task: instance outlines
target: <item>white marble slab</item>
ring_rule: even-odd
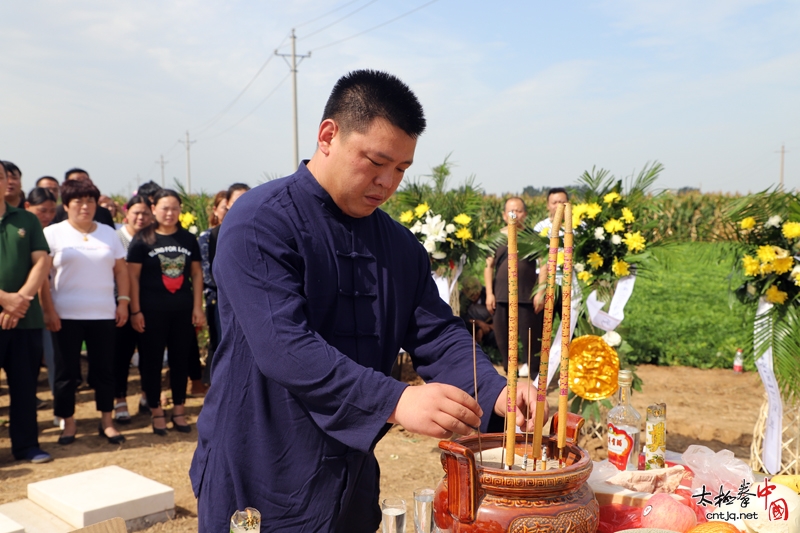
[[[111,466],[69,475],[28,485],[28,498],[75,528],[83,527],[117,517],[121,517],[134,529],[138,529],[145,523],[150,524],[166,520],[174,516],[174,492],[172,488],[116,466]]]

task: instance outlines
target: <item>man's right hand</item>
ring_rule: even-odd
[[[476,401],[463,391],[451,385],[434,383],[407,387],[402,394],[388,422],[400,424],[408,431],[440,439],[449,438],[453,433],[467,435],[480,426],[480,417],[483,413]]]
[[[17,292],[18,293],[4,293],[0,301],[0,305],[3,309],[3,312],[11,317],[18,319],[22,319],[29,308],[33,297],[23,295]]]
[[[486,299],[486,307],[489,312],[493,315],[496,309],[496,298],[494,294],[488,294],[487,292]]]
[[[545,291],[538,291],[535,295],[533,299],[533,305],[535,313],[539,313],[543,311],[544,305],[545,295]]]

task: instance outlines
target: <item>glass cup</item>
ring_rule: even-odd
[[[406,504],[405,500],[398,498],[387,498],[381,501],[382,521],[382,533],[405,533],[406,517]]]
[[[253,508],[248,507],[243,511],[236,511],[231,518],[230,531],[232,533],[246,532],[253,531],[253,532],[260,531],[261,517],[260,512]]]
[[[414,490],[414,521],[416,533],[432,533],[436,531],[433,518],[434,489],[428,488]]]

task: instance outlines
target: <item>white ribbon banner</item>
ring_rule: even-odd
[[[604,304],[597,299],[597,291],[593,291],[587,298],[587,307],[590,319],[592,324],[606,331],[613,331],[621,323],[624,318],[624,308],[632,294],[635,282],[635,274],[620,278],[610,304],[608,312],[602,311]]]
[[[783,419],[782,402],[777,381],[774,373],[772,349],[771,344],[764,353],[755,362],[768,396],[768,409],[762,453],[762,461],[769,473],[773,475],[779,473],[781,466],[782,444],[782,423]],[[772,328],[771,319],[763,316],[770,311],[773,306],[762,298],[759,302],[754,325],[754,330],[756,339]]]

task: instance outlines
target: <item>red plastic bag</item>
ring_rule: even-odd
[[[606,505],[600,506],[599,517],[598,533],[612,533],[623,530],[639,528],[641,524],[641,515],[642,509],[638,507],[630,506],[619,504]]]

